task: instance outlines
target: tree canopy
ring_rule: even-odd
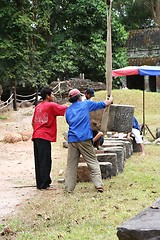
[[[10,86],[17,85],[37,87],[42,86],[58,78],[61,80],[77,76],[81,73],[84,73],[85,77],[95,81],[105,81],[106,37],[107,32],[106,13],[106,1],[88,0],[42,0],[0,0],[0,21],[1,25],[0,36],[0,84]],[[114,68],[122,67],[126,65],[127,61],[125,45],[128,35],[126,30],[136,28],[141,26],[145,26],[145,22],[150,25],[155,20],[154,15],[156,13],[159,0],[155,1],[133,1],[126,0],[124,1],[113,1],[112,26],[113,67]],[[141,4],[148,4],[151,2],[155,5],[150,11],[147,7],[141,11],[137,11],[137,9],[141,10]]]

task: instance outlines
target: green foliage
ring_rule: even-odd
[[[156,26],[156,20],[158,19],[158,15],[156,16],[156,7],[158,7],[158,0],[131,0],[133,1],[127,0],[123,0],[125,1],[113,1],[114,10],[115,10],[119,18],[120,22],[124,25],[127,30],[138,29]]]
[[[0,72],[1,76],[0,83],[4,86],[20,85],[27,86],[42,86],[54,80],[59,77],[61,79],[78,76],[80,73],[84,73],[86,78],[90,78],[94,81],[105,81],[106,44],[106,5],[105,1],[101,1],[91,0],[86,2],[85,0],[69,1],[46,0],[42,1],[16,1],[2,0],[0,4],[0,19],[1,23],[0,38]],[[126,65],[126,52],[124,47],[127,36],[123,26],[120,23],[117,15],[113,14],[112,21],[113,62],[113,68]],[[116,81],[113,85],[117,85]]]
[[[49,34],[49,26],[46,22],[47,17],[47,13],[42,14],[43,4],[37,5],[30,1],[23,1],[19,2],[13,1],[10,4],[10,1],[5,1],[1,7],[0,12],[0,19],[3,24],[2,31],[0,31],[0,53],[0,63],[1,83],[4,85],[29,85],[34,86],[46,82],[46,76],[49,76],[47,69],[45,69],[44,60],[44,50],[47,45],[45,38],[45,34]],[[46,7],[48,1],[45,1]]]

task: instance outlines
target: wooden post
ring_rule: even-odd
[[[17,107],[16,94],[16,88],[14,87],[12,88],[13,98],[13,110],[16,111],[17,111]]]
[[[35,101],[34,105],[35,104],[36,107],[38,103],[38,86],[36,89]]]
[[[112,84],[112,49],[111,32],[111,13],[112,1],[107,1],[106,12],[107,10],[107,34],[106,51],[106,83],[107,97],[110,96],[111,96]]]
[[[112,84],[112,49],[111,32],[111,13],[112,1],[106,0],[106,4],[107,18],[107,33],[106,50],[106,98],[110,96],[111,96]],[[107,107],[104,111],[103,113],[101,125],[101,131],[106,132],[107,132],[107,126],[108,122],[109,114],[110,107]]]

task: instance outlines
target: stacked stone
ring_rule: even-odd
[[[103,146],[109,147],[110,146],[123,146],[125,149],[126,158],[128,158],[132,155],[133,151],[133,145],[132,141],[126,138],[120,138],[122,139],[116,138],[106,138],[105,137]]]
[[[133,153],[133,149],[132,142],[126,138],[121,139],[117,138],[105,138],[104,141],[103,146],[103,150],[95,150],[96,152],[97,159],[99,162],[101,170],[102,175],[102,179],[105,179],[113,177],[111,176],[115,176],[119,173],[122,173],[124,169],[126,159],[130,157]],[[77,175],[78,182],[79,181],[90,181],[90,171],[82,156],[81,156],[79,160]]]
[[[97,159],[99,162],[102,176],[102,180],[103,179],[111,178],[111,176],[115,176],[117,173],[117,168],[115,171],[115,166],[116,160],[117,162],[117,156],[116,154],[104,153],[104,151],[98,150],[96,153]],[[79,161],[78,165],[77,176],[77,181],[79,182],[83,182],[90,181],[90,171],[88,167],[86,162],[84,160],[82,156],[81,155]],[[102,156],[104,155],[103,161],[99,161],[100,160],[100,156]],[[114,164],[112,164],[113,162]]]

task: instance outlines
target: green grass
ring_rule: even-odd
[[[6,116],[0,116],[0,120],[7,120],[9,118]]]
[[[135,153],[126,161],[124,172],[110,179],[103,180],[105,190],[104,194],[96,193],[92,183],[78,183],[73,194],[66,194],[61,188],[58,192],[50,191],[46,193],[38,191],[35,197],[26,201],[20,211],[15,216],[8,219],[6,223],[15,233],[15,240],[56,240],[60,239],[71,240],[117,240],[116,231],[117,233],[117,226],[133,216],[151,205],[159,197],[160,189],[160,180],[159,176],[160,162],[160,145],[151,145],[145,145],[146,156],[144,158]],[[120,104],[130,104],[135,106],[135,114],[140,121],[142,117],[142,92],[137,90],[114,90],[112,93],[114,98],[114,102]],[[160,112],[159,108],[160,104],[160,93],[145,93],[147,105],[146,117],[147,123],[155,133],[155,129],[159,127]],[[54,148],[63,151],[61,146],[62,134],[67,128],[64,118],[60,117],[58,121],[59,131],[58,135],[60,140],[54,144]],[[96,92],[96,99],[102,100],[105,96],[105,91]],[[60,169],[66,163],[66,159],[62,161],[58,158]],[[4,227],[1,225],[1,229]]]

